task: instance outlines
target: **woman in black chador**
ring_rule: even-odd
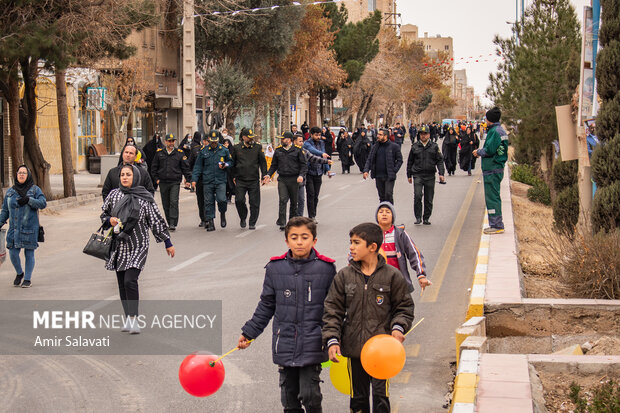
[[[460,141],[459,164],[460,168],[464,171],[468,171],[468,175],[471,175],[472,163],[473,156],[472,153],[475,148],[474,146],[477,139],[475,132],[474,133],[469,125],[465,131],[460,133]]]
[[[366,130],[362,128],[363,129],[358,129],[359,133],[357,139],[354,139],[353,152],[355,162],[359,168],[362,174],[365,166],[366,161],[371,148],[372,144],[370,140],[367,135]]]
[[[347,131],[343,129],[339,135],[337,142],[337,146],[339,157],[341,161],[343,174],[346,172],[350,173],[350,166],[354,164],[353,159],[353,141]]]
[[[444,158],[444,163],[447,171],[449,175],[454,175],[456,169],[457,161],[456,162],[459,139],[459,137],[455,132],[454,128],[451,127],[448,132],[445,136],[442,146],[442,150]]]

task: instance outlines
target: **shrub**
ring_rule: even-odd
[[[533,167],[531,165],[523,164],[513,166],[511,174],[511,180],[519,182],[533,186],[542,181],[536,174]]]
[[[556,196],[556,198],[553,203],[553,215],[556,229],[561,232],[572,236],[579,217],[579,196],[577,183],[573,185],[565,188]]]
[[[577,175],[578,167],[577,160],[565,161],[558,161],[554,162],[551,177],[551,184],[556,192],[560,192],[567,188],[577,184]]]
[[[620,84],[620,41],[615,39],[610,41],[607,45],[600,50],[597,56],[597,69],[602,68],[606,69],[599,72],[598,69],[596,75],[597,81],[597,90],[601,99],[605,101],[611,100],[617,95]]]
[[[591,170],[593,179],[599,187],[609,186],[615,181],[620,179],[620,132],[611,141],[597,146],[593,153],[591,161]]]
[[[595,195],[592,210],[592,223],[594,231],[610,231],[620,226],[620,180],[616,180],[613,184],[598,188]]]
[[[541,203],[545,205],[551,205],[551,199],[549,187],[540,179],[535,185],[528,189],[527,196],[530,201],[535,202]]]
[[[620,411],[620,384],[611,380],[609,380],[594,389],[590,402],[586,397],[582,397],[581,392],[581,387],[574,382],[571,383],[569,396],[575,407],[574,413],[613,413]]]

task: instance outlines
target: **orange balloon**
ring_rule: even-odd
[[[403,345],[395,338],[390,335],[382,334],[373,337],[368,340],[363,347],[361,353],[361,362],[364,369],[370,376],[378,379],[385,380],[394,377],[401,371],[405,364],[406,358],[406,353]]]

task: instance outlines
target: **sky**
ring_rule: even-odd
[[[397,11],[402,14],[400,24],[417,24],[419,36],[424,36],[424,32],[428,32],[428,37],[435,37],[438,33],[443,37],[453,37],[455,69],[467,69],[468,86],[473,86],[476,94],[481,95],[485,104],[490,101],[484,97],[489,83],[488,77],[490,72],[495,72],[498,62],[489,61],[485,62],[476,60],[494,59],[494,56],[487,56],[496,51],[492,40],[497,33],[502,37],[509,37],[511,33],[511,25],[505,22],[515,22],[515,0],[397,0]],[[580,23],[582,20],[583,6],[590,5],[591,0],[570,0],[576,10]],[[526,8],[533,0],[525,0]],[[521,0],[518,0],[520,9]]]

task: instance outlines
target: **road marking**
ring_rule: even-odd
[[[324,195],[319,197],[319,199],[320,201],[325,199],[331,196],[331,194],[326,194]]]
[[[405,348],[407,357],[418,357],[420,349],[420,344],[412,344],[410,345],[406,345]]]
[[[202,253],[197,255],[187,260],[180,264],[169,269],[167,271],[172,272],[180,270],[202,259],[203,258],[212,254],[212,252],[204,252]]]
[[[462,205],[449,234],[435,266],[431,274],[430,278],[433,283],[432,288],[425,289],[425,293],[420,302],[436,302],[443,281],[457,242],[473,199],[475,193],[478,186],[476,180],[472,180],[468,191]],[[479,172],[476,177],[481,174]]]
[[[350,187],[350,185],[347,185],[340,187],[339,190],[344,190]]]
[[[411,379],[412,373],[410,372],[401,372],[401,373],[392,379],[391,378],[391,383],[405,384],[409,383],[410,377]]]
[[[237,238],[241,238],[245,237],[254,232],[254,230],[248,230],[244,232],[235,236]],[[256,228],[256,230],[260,229],[265,227],[266,225],[262,224],[264,225],[258,225]]]

